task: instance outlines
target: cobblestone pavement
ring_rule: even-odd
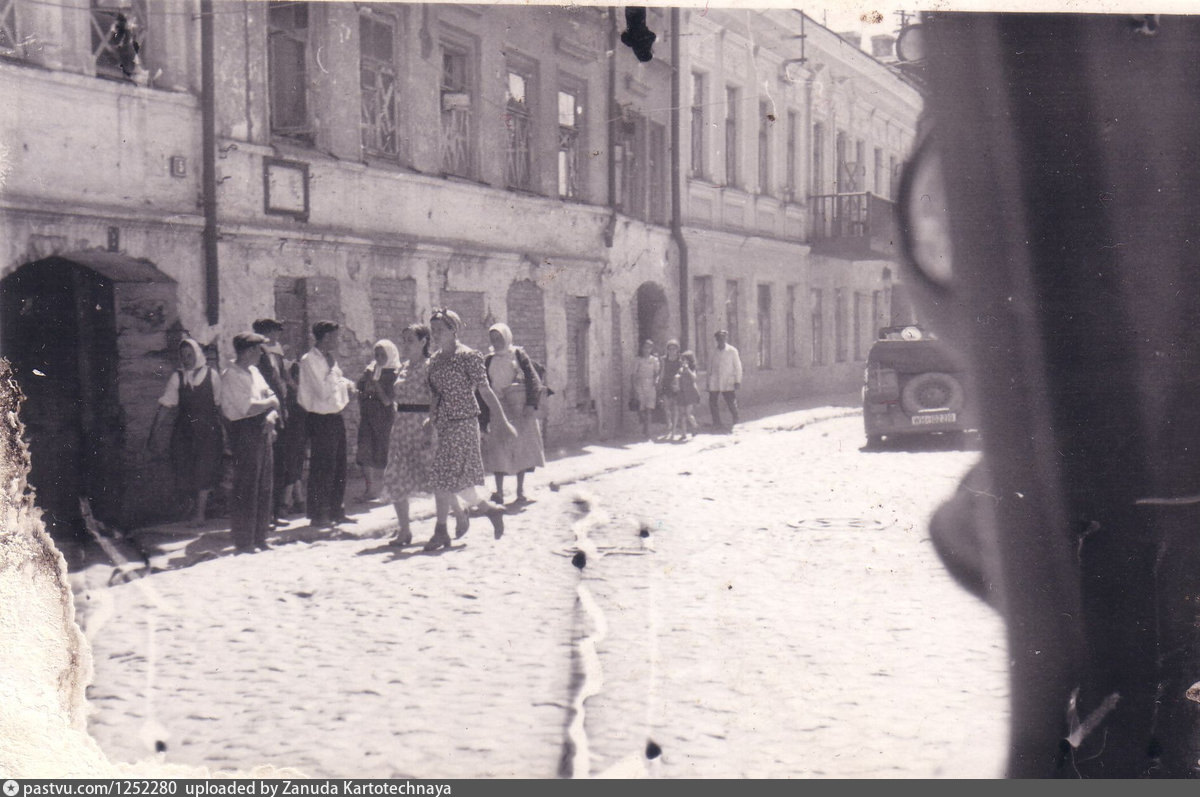
[[[1002,768],[1007,692],[1001,622],[946,577],[927,539],[924,520],[978,455],[966,451],[860,452],[862,421],[835,409],[814,408],[749,423],[732,436],[707,436],[679,445],[645,443],[605,448],[552,464],[529,480],[538,501],[508,519],[508,534],[495,542],[484,518],[452,549],[435,554],[397,553],[378,538],[392,521],[389,507],[362,514],[354,538],[299,541],[253,556],[224,556],[109,588],[88,579],[77,588],[77,604],[94,651],[91,733],[114,760],[152,758],[233,771],[266,764],[295,767],[312,776],[547,777],[613,774],[676,777],[862,777],[997,776]],[[425,521],[414,524],[419,539],[431,530]],[[646,760],[651,739],[663,754]]]

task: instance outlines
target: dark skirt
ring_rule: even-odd
[[[360,404],[360,420],[357,438],[356,461],[360,466],[381,469],[387,468],[392,427],[397,413],[391,404],[386,405],[376,399],[364,399]]]
[[[222,461],[224,446],[222,428],[216,415],[196,417],[180,411],[172,431],[170,446],[170,455],[177,488],[186,493],[215,489],[221,481]]]

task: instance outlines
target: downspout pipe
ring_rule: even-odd
[[[616,165],[615,154],[618,107],[616,96],[616,68],[618,33],[618,11],[616,7],[609,7],[610,26],[608,48],[608,107],[606,131],[607,139],[607,204],[611,215],[604,231],[604,242],[607,248],[612,248],[614,244],[617,210],[616,175]]]
[[[219,276],[217,210],[215,87],[213,13],[213,0],[200,0],[201,91],[202,143],[202,196],[204,223],[202,237],[206,320],[210,326],[219,322]]]
[[[670,23],[671,27],[670,33],[672,62],[671,93],[671,127],[672,147],[671,170],[671,236],[676,246],[679,259],[679,337],[681,348],[689,349],[689,266],[688,247],[683,233],[682,218],[682,115],[681,110],[682,80],[682,68],[680,48],[681,9],[674,5],[671,9]]]

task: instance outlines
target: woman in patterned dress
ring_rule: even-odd
[[[428,381],[428,362],[431,337],[429,327],[423,324],[412,324],[403,331],[400,339],[401,355],[404,361],[394,385],[397,414],[391,430],[389,459],[383,478],[384,488],[396,511],[399,527],[390,544],[401,548],[412,543],[409,514],[409,497],[415,493],[429,492],[428,472],[433,452],[433,426],[428,422],[432,395]],[[455,502],[452,508],[458,521],[458,530],[462,531],[467,522],[466,514]]]
[[[477,391],[490,409],[490,433],[514,438],[517,434],[505,414],[504,408],[489,384],[482,354],[458,342],[457,335],[462,325],[461,318],[451,310],[435,310],[431,316],[430,330],[439,351],[429,361],[428,380],[433,393],[431,417],[436,433],[435,449],[429,473],[430,488],[434,492],[437,517],[434,535],[424,547],[427,552],[451,545],[447,529],[447,519],[456,495],[466,507],[482,506],[492,523],[496,540],[503,535],[503,508],[487,500],[476,487],[484,483],[479,420],[479,405],[475,397]],[[463,528],[456,536],[461,536],[467,530]]]

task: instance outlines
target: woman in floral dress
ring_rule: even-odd
[[[461,318],[451,310],[435,310],[431,316],[430,329],[438,351],[429,361],[428,380],[433,393],[431,417],[436,433],[435,449],[429,473],[429,486],[434,493],[437,517],[434,535],[425,546],[427,552],[451,545],[447,529],[447,519],[456,495],[466,507],[482,506],[490,519],[497,539],[503,535],[503,508],[488,501],[476,487],[484,483],[477,391],[490,410],[489,433],[510,437],[516,437],[516,431],[509,422],[501,403],[489,384],[482,354],[458,342],[457,335],[462,326]]]

